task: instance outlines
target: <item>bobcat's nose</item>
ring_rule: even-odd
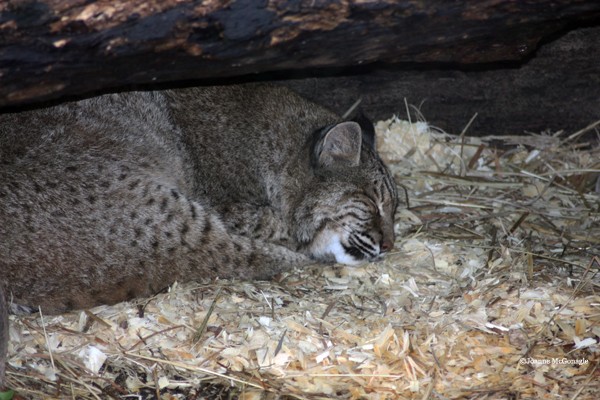
[[[383,254],[388,252],[392,250],[394,246],[395,236],[394,232],[392,227],[385,227],[388,229],[384,229],[383,232],[382,238],[380,244],[380,253]]]
[[[394,230],[393,221],[382,220],[381,221],[381,237],[379,245],[380,250],[380,254],[384,254],[392,250],[394,246],[395,238],[395,234]]]
[[[394,245],[392,241],[388,240],[382,240],[381,244],[380,245],[380,252],[382,253],[386,253],[392,249]]]

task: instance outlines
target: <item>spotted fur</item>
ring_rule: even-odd
[[[284,88],[264,85],[192,88],[161,92],[136,92],[104,96],[35,111],[0,115],[0,270],[0,282],[16,305],[45,308],[49,313],[115,302],[156,293],[176,280],[194,280],[212,277],[268,278],[290,266],[306,264],[314,260],[354,264],[378,258],[394,246],[393,216],[397,206],[397,192],[392,178],[376,152],[373,126],[363,117],[344,122],[328,110],[307,101]]]

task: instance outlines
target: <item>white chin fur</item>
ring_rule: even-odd
[[[358,260],[346,253],[340,241],[338,234],[331,232],[323,231],[314,242],[312,249],[313,255],[318,258],[329,258],[333,256],[338,264],[357,265],[364,263],[366,260]]]

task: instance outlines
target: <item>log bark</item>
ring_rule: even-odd
[[[483,1],[409,0],[400,1],[324,0],[62,0],[4,0],[0,5],[0,108],[123,87],[128,85],[235,76],[282,70],[347,66],[377,62],[426,62],[467,64],[522,60],[532,54],[541,39],[561,30],[576,21],[591,21],[600,18],[600,2],[592,0]]]

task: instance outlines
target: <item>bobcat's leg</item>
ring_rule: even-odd
[[[169,239],[160,246],[170,248],[179,245],[174,255],[180,259],[181,266],[189,276],[198,279],[210,276],[229,277],[248,279],[265,279],[291,267],[305,265],[311,262],[309,258],[284,246],[287,238],[283,223],[272,209],[265,207],[252,214],[250,207],[240,209],[235,222],[231,220],[225,221],[213,210],[197,202],[190,200],[173,189],[168,189],[169,206],[164,210],[162,229],[171,233]],[[235,229],[235,223],[242,223],[244,217],[249,218],[251,223],[245,225],[246,229]],[[162,237],[164,242],[167,236],[163,233]]]

